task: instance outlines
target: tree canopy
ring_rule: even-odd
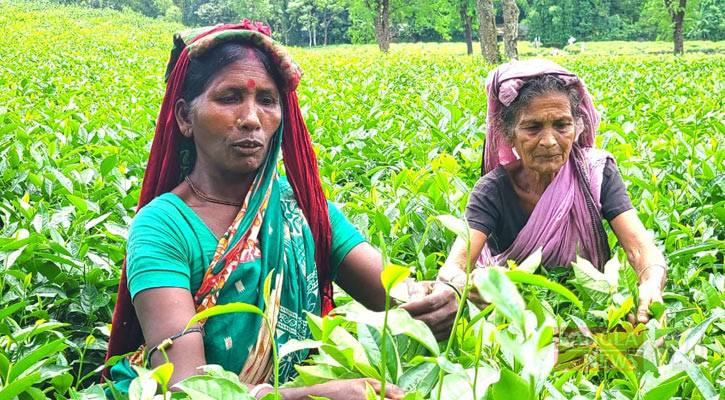
[[[148,16],[177,21],[189,26],[196,26],[232,22],[245,18],[266,23],[271,27],[275,38],[289,45],[308,46],[349,43],[372,43],[376,42],[375,27],[376,7],[383,3],[388,4],[391,40],[401,42],[464,41],[464,23],[462,6],[468,15],[476,13],[476,2],[472,0],[57,0],[64,3],[72,3],[95,7],[108,7],[118,9],[130,9]],[[672,40],[672,23],[665,0],[516,0],[519,10],[519,37],[528,41],[537,38],[546,46],[564,46],[571,36],[580,41],[617,40]],[[719,0],[689,0],[686,5],[683,29],[684,39],[725,40],[725,3]],[[501,0],[494,0],[496,26],[503,26],[504,20]],[[474,40],[478,39],[477,18],[471,18]]]

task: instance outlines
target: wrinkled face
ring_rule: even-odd
[[[279,91],[274,81],[257,58],[251,57],[246,59],[233,62],[218,72],[206,90],[193,101],[186,119],[187,129],[180,121],[180,126],[184,135],[193,137],[197,152],[197,160],[195,168],[212,168],[224,173],[241,174],[248,174],[256,172],[264,161],[268,152],[271,140],[280,125],[282,113]]]
[[[519,111],[513,127],[514,133],[513,146],[521,158],[523,168],[538,174],[556,174],[568,159],[576,134],[575,121],[571,111],[570,100],[566,94],[559,92],[549,92],[533,98],[528,105]]]

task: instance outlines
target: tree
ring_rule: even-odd
[[[317,9],[320,16],[320,21],[323,31],[323,44],[325,47],[328,43],[328,33],[330,24],[336,16],[345,10],[344,4],[338,0],[313,0],[313,3]]]
[[[238,19],[238,14],[231,8],[229,3],[225,0],[214,0],[203,4],[197,8],[194,12],[195,15],[199,24],[204,25],[214,25],[222,23],[229,23]]]
[[[461,17],[461,21],[464,29],[464,38],[466,42],[467,46],[467,54],[473,54],[472,34],[472,30],[473,8],[470,0],[458,0],[459,12]]]
[[[316,46],[316,30],[318,21],[314,12],[314,8],[311,0],[299,0],[295,1],[290,1],[288,9],[290,13],[302,27],[302,31],[307,31],[308,39],[308,46],[311,47]]]
[[[686,0],[678,0],[678,4],[675,6],[675,0],[664,0],[671,20],[674,25],[673,28],[674,54],[684,54],[683,37],[683,27],[686,3]]]
[[[391,38],[390,23],[390,0],[365,0],[366,6],[374,12],[374,17],[373,24],[378,45],[381,51],[388,52]]]
[[[492,0],[477,0],[477,7],[479,27],[479,35],[481,46],[482,55],[487,63],[494,64],[498,63],[499,59],[495,21],[495,14]]]
[[[543,45],[548,46],[564,46],[576,27],[582,22],[576,18],[582,12],[576,0],[533,0],[529,12],[529,34],[533,37],[539,37]]]
[[[278,40],[282,41],[285,45],[289,45],[289,33],[295,27],[292,23],[289,11],[289,0],[273,0],[270,2],[272,9],[272,16],[269,21],[269,25],[272,29],[272,33]]]
[[[272,15],[272,4],[270,4],[269,0],[229,0],[229,7],[238,14],[239,18],[246,18],[252,21],[260,21],[269,24],[269,20]]]
[[[685,37],[695,39],[716,41],[725,39],[725,4],[720,0],[702,0],[698,7],[692,7],[693,10],[687,9],[686,13],[693,22],[689,28],[685,25]]]
[[[504,50],[506,60],[518,59],[517,43],[518,31],[519,8],[514,0],[501,0],[503,10],[504,28]]]

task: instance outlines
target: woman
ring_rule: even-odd
[[[487,135],[481,176],[470,195],[465,214],[471,229],[470,258],[477,266],[502,265],[509,259],[521,261],[541,247],[544,267],[567,266],[580,254],[601,270],[611,255],[602,220],[607,219],[639,278],[639,302],[636,319],[645,324],[648,320],[648,306],[655,301],[662,301],[661,295],[666,276],[666,264],[663,256],[648,235],[632,206],[614,160],[608,152],[594,148],[594,137],[600,121],[584,83],[574,74],[549,60],[526,60],[503,64],[489,73],[486,82],[488,98]],[[457,239],[438,279],[460,285],[464,282],[467,258],[466,243]]]
[[[236,373],[258,399],[273,389],[267,383],[272,376],[271,341],[259,315],[240,313],[215,316],[187,331],[183,330],[193,314],[215,305],[241,301],[263,308],[272,322],[277,344],[310,337],[304,312],[322,315],[332,310],[332,279],[352,296],[373,310],[384,308],[384,291],[380,281],[381,257],[324,196],[318,176],[317,163],[295,93],[301,74],[285,50],[270,39],[268,28],[245,20],[242,24],[196,29],[177,34],[167,70],[167,86],[143,183],[138,212],[130,228],[126,265],[122,275],[109,346],[108,356],[127,353],[145,342],[152,367],[165,361],[157,346],[171,338],[165,350],[175,367],[170,384],[199,373],[197,366],[216,363]],[[415,317],[425,321],[439,337],[450,331],[456,308],[455,293],[445,285],[436,285],[431,294],[404,306]],[[320,396],[336,399],[364,399],[366,380],[349,380],[281,391],[284,398]],[[294,366],[307,356],[304,350],[281,359],[280,375],[283,382],[294,374]],[[112,377],[122,388],[134,375],[125,361],[110,369]],[[281,147],[287,178],[278,176],[277,160]],[[431,281],[411,285],[415,293],[430,290]],[[386,397],[402,398],[401,390],[389,384]],[[264,281],[272,276],[271,294],[263,299]]]

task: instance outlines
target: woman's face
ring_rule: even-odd
[[[218,172],[242,175],[253,173],[262,165],[268,152],[271,139],[280,126],[282,114],[279,91],[272,77],[268,74],[263,65],[255,56],[231,63],[218,72],[206,90],[193,101],[188,114],[181,118],[177,116],[182,133],[186,136],[193,137],[197,152],[196,168],[211,168]]]
[[[570,100],[566,94],[559,92],[549,92],[533,98],[526,107],[519,111],[513,128],[514,132],[513,146],[521,158],[523,168],[538,174],[550,175],[556,174],[568,159],[576,135],[575,122],[571,110]]]

